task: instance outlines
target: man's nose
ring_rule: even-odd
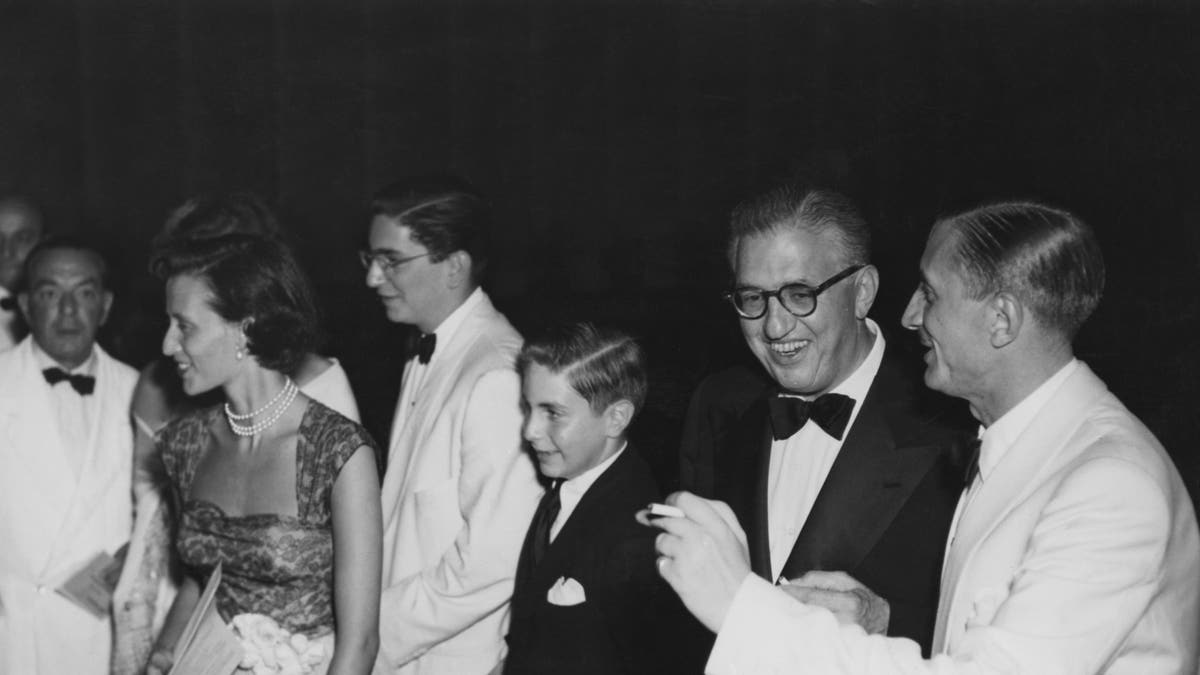
[[[382,284],[384,278],[380,264],[373,258],[366,268],[366,275],[365,279],[367,287],[374,288]]]
[[[171,326],[164,335],[161,347],[163,355],[168,356],[172,356],[177,350],[177,341],[175,335],[175,329]]]
[[[541,436],[541,425],[536,419],[536,415],[531,413],[526,415],[522,430],[524,440],[532,442]]]
[[[61,295],[59,299],[59,310],[61,314],[67,315],[71,315],[76,313],[78,309],[78,302],[72,293],[66,292]]]
[[[788,334],[794,328],[797,318],[784,307],[778,297],[775,296],[767,299],[766,312],[764,318],[764,331],[767,339],[778,339]]]
[[[903,327],[912,330],[919,328],[922,322],[922,316],[924,308],[924,302],[919,290],[913,293],[902,316],[901,322]]]

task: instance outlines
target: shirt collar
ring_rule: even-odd
[[[855,400],[856,408],[861,405],[881,365],[885,347],[885,340],[877,324],[872,320],[868,318],[864,320],[873,338],[873,344],[867,356],[847,378],[833,388],[829,392],[847,395]]]
[[[604,473],[627,448],[627,442],[622,444],[621,448],[611,456],[596,466],[571,479],[566,480],[560,487],[560,498],[571,498],[578,501],[598,478]]]
[[[436,337],[436,347],[430,361],[436,360],[440,353],[444,353],[445,347],[473,309],[483,301],[485,294],[481,287],[476,287],[472,293],[448,316],[438,326],[433,333]]]
[[[36,340],[31,338],[30,340],[35,360],[40,371],[49,368],[59,368],[71,374],[95,375],[96,363],[96,349],[94,345],[91,352],[88,357],[82,364],[72,369],[68,370],[60,364],[43,350],[38,344]]]
[[[1079,366],[1078,359],[1072,358],[1069,362],[1020,402],[988,427],[980,427],[979,437],[981,441],[979,463],[979,478],[984,481],[1059,388]]]

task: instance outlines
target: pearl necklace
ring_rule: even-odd
[[[245,414],[234,413],[228,403],[225,403],[224,408],[228,423],[232,431],[239,436],[254,436],[271,427],[289,407],[295,398],[300,389],[289,377],[280,392],[259,410]],[[238,420],[245,420],[254,418],[263,414],[274,406],[276,402],[280,403],[271,414],[261,421],[248,425],[239,424]]]
[[[238,414],[234,412],[227,401],[224,405],[224,410],[226,415],[230,420],[245,421],[261,415],[279,400],[283,396],[289,391],[289,386],[292,385],[292,380],[288,377],[285,385],[274,397],[258,410],[243,414]]]

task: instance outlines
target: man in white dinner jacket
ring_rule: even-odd
[[[137,371],[109,356],[95,341],[96,332],[105,321],[114,296],[106,285],[106,265],[99,254],[80,242],[52,238],[37,245],[26,259],[24,278],[17,299],[32,333],[16,346],[0,355],[0,671],[4,675],[107,674],[112,636],[108,613],[91,613],[55,590],[100,553],[112,554],[129,539],[132,522],[131,468],[132,436],[128,413]]]
[[[487,673],[502,660],[515,572],[524,534],[541,494],[532,460],[523,450],[519,376],[513,365],[523,340],[478,285],[486,264],[488,209],[482,197],[464,182],[449,178],[422,178],[400,182],[379,190],[373,201],[368,250],[361,252],[368,286],[377,292],[391,321],[413,325],[422,336],[406,366],[392,429],[382,490],[384,525],[383,588],[380,613],[380,648],[375,673],[471,675]]]
[[[1090,228],[1069,213],[1027,202],[992,205],[942,220],[934,226],[921,261],[922,280],[903,318],[927,348],[925,382],[933,388],[966,399],[981,423],[979,465],[960,501],[944,565],[932,660],[923,660],[913,642],[867,635],[858,626],[838,624],[833,615],[749,574],[742,531],[726,506],[683,493],[670,498],[688,517],[659,519],[659,569],[693,611],[718,637],[706,667],[709,673],[1083,673],[1129,674],[1196,673],[1200,628],[1200,541],[1194,509],[1179,475],[1159,442],[1073,354],[1071,340],[1099,301],[1104,279],[1103,259]],[[848,598],[870,593],[847,577],[843,588]]]

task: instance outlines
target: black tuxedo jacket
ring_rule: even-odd
[[[563,674],[666,673],[679,672],[679,651],[674,635],[686,617],[678,599],[656,572],[654,539],[659,530],[643,526],[634,520],[634,513],[661,497],[650,468],[631,444],[615,462],[592,484],[547,550],[540,564],[535,569],[530,558],[532,523],[520,556],[511,606],[511,621],[507,638],[509,649],[504,672],[508,674]],[[572,578],[584,587],[586,602],[572,606],[552,605],[546,595],[560,577]]]
[[[845,571],[891,604],[888,634],[913,638],[928,656],[934,626],[946,536],[963,486],[969,422],[961,403],[927,391],[915,375],[886,357],[837,456],[780,576],[794,580],[810,570]],[[771,386],[745,376],[723,373],[699,389],[690,413],[708,417],[688,420],[691,429],[706,428],[711,448],[683,449],[684,461],[698,466],[711,461],[711,481],[684,487],[730,504],[746,532],[753,571],[771,581],[767,515],[767,480],[772,439],[765,397]],[[691,475],[704,477],[707,469],[691,469]]]

